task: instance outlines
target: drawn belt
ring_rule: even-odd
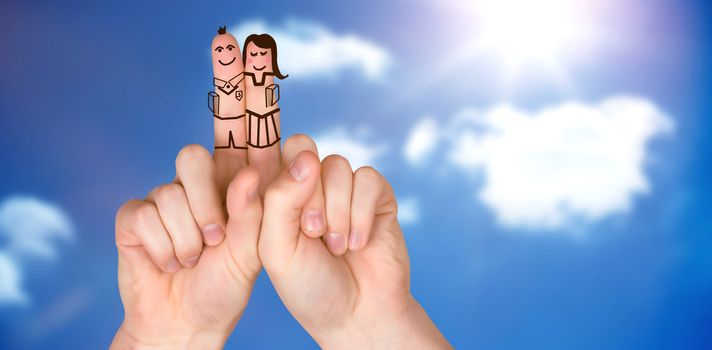
[[[227,115],[226,116],[222,116],[215,114],[213,114],[214,118],[222,120],[236,120],[246,116],[245,115],[245,114],[235,116],[231,116]]]

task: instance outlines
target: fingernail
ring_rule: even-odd
[[[221,226],[217,224],[209,224],[204,227],[202,231],[205,241],[210,245],[212,245],[220,243],[222,239],[224,234],[223,230]]]
[[[349,239],[349,249],[352,250],[357,250],[362,247],[361,246],[361,237],[362,239],[360,232],[356,230],[352,230],[350,234]]]
[[[177,259],[173,258],[166,266],[166,271],[170,273],[174,273],[178,271],[179,267],[179,263]]]
[[[300,182],[307,178],[309,174],[309,172],[303,160],[298,158],[292,161],[289,167],[289,172],[292,177],[296,180]]]
[[[252,189],[248,190],[247,195],[248,201],[252,201],[256,199],[258,190],[258,185],[256,184]]]
[[[197,264],[199,257],[200,256],[195,256],[186,260],[185,259],[184,266],[191,268],[193,267]]]
[[[329,233],[326,237],[326,242],[329,249],[333,254],[338,255],[342,254],[346,249],[346,242],[342,234],[335,233]]]
[[[310,210],[305,214],[304,223],[304,229],[308,232],[321,232],[323,229],[323,217],[320,211],[316,210]]]

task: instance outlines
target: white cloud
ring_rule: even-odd
[[[247,35],[254,33],[267,33],[274,37],[277,43],[280,70],[291,77],[298,78],[321,76],[332,76],[342,70],[353,69],[359,71],[367,78],[373,80],[379,80],[392,63],[392,58],[386,49],[372,42],[352,34],[336,34],[326,27],[317,23],[294,19],[285,21],[282,26],[269,26],[264,21],[256,20],[242,23],[230,30],[242,45]]]
[[[659,135],[671,132],[674,127],[672,120],[647,99],[615,95],[596,105],[568,102],[546,108],[534,113],[525,112],[510,106],[500,106],[482,113],[472,110],[464,110],[445,127],[442,138],[446,144],[446,159],[453,165],[470,173],[480,173],[484,182],[478,193],[478,198],[495,213],[498,222],[505,227],[531,229],[561,229],[577,222],[590,222],[617,213],[630,211],[634,195],[649,193],[650,186],[644,172],[648,141]]]
[[[387,152],[388,146],[383,143],[377,143],[367,129],[359,129],[352,131],[347,131],[346,128],[340,127],[321,133],[314,138],[316,144],[318,148],[319,154],[322,158],[331,154],[338,154],[343,156],[348,159],[351,165],[354,170],[362,166],[372,166],[377,167],[379,158]]]
[[[70,221],[60,208],[56,206],[35,198],[22,196],[16,196],[5,199],[0,205],[0,236],[4,242],[0,249],[0,303],[15,303],[27,301],[27,297],[21,286],[22,274],[19,262],[20,258],[54,260],[57,256],[56,242],[60,240],[67,241],[73,239],[73,229]]]
[[[418,199],[414,197],[409,197],[398,201],[398,220],[401,225],[412,225],[418,223],[420,215],[420,207]]]
[[[425,117],[419,121],[410,133],[403,149],[404,156],[408,162],[414,165],[421,165],[433,151],[439,138],[437,122],[433,118],[429,117]]]
[[[28,299],[21,287],[21,273],[15,261],[6,253],[0,252],[0,305],[7,304],[21,304],[26,303]]]

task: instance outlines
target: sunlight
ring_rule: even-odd
[[[452,78],[453,74],[462,77],[462,67],[472,67],[466,71],[479,71],[477,78],[486,70],[491,83],[489,89],[501,98],[509,98],[527,81],[535,79],[568,94],[577,94],[578,87],[570,73],[575,64],[593,59],[604,42],[616,39],[611,28],[606,28],[606,21],[612,10],[621,8],[612,0],[440,0],[431,4],[436,9],[444,9],[446,14],[441,35],[451,40],[448,52],[437,64],[420,73],[418,79],[407,87],[397,100],[401,103],[437,84]]]
[[[459,1],[451,3],[460,14],[471,19],[472,25],[462,32],[465,45],[461,51],[452,55],[453,65],[479,57],[490,57],[499,67],[503,75],[502,81],[505,89],[511,89],[526,71],[533,68],[549,77],[563,88],[568,89],[570,84],[566,66],[576,56],[591,49],[597,39],[597,14],[608,0],[482,0],[480,1]]]
[[[490,0],[483,2],[479,11],[482,21],[483,29],[480,35],[480,44],[483,49],[489,49],[494,51],[511,63],[518,64],[528,60],[557,60],[569,44],[575,44],[575,40],[581,37],[583,33],[583,22],[575,12],[571,5],[571,1],[559,0],[529,1],[525,0]]]

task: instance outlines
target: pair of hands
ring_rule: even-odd
[[[329,156],[320,163],[315,143],[303,134],[286,140],[282,154],[273,159],[247,159],[245,155],[216,151],[214,156],[200,146],[190,145],[181,150],[176,160],[176,181],[155,188],[144,200],[130,200],[117,212],[116,241],[119,256],[118,277],[125,318],[114,339],[112,348],[219,348],[224,344],[243,313],[255,281],[263,265],[281,299],[292,314],[322,348],[447,348],[448,344],[409,291],[409,261],[403,235],[396,218],[397,207],[393,189],[374,168],[364,167],[353,172],[347,160],[339,156]]]

